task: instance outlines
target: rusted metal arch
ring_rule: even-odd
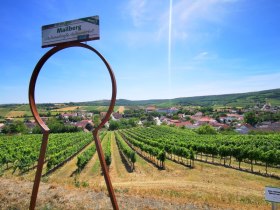
[[[98,134],[99,131],[105,124],[109,119],[111,114],[113,111],[116,99],[117,88],[116,85],[116,80],[112,69],[109,64],[106,60],[97,50],[90,46],[86,44],[80,43],[69,43],[67,44],[62,44],[55,47],[48,51],[39,61],[35,67],[30,80],[29,87],[29,102],[32,113],[36,121],[39,125],[43,133],[43,135],[36,173],[29,208],[31,210],[35,209],[37,196],[40,183],[45,156],[47,146],[48,142],[48,138],[50,130],[40,117],[36,106],[35,99],[35,88],[37,79],[41,69],[45,63],[51,56],[60,51],[67,48],[74,47],[80,47],[88,49],[97,54],[106,66],[110,75],[112,86],[112,93],[110,105],[106,115],[102,120],[98,127],[92,132],[101,165],[103,171],[104,177],[107,187],[112,204],[112,205],[115,210],[119,209],[111,182],[108,170],[106,166],[104,155]]]

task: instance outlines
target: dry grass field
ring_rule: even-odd
[[[125,107],[123,106],[119,106],[118,111],[119,113],[123,114],[125,109]]]
[[[116,142],[113,134],[111,140],[112,162],[110,169],[110,174],[120,208],[121,209],[239,209],[237,210],[271,209],[271,205],[264,200],[264,190],[265,186],[280,186],[280,181],[275,179],[263,177],[256,175],[232,169],[195,161],[195,168],[191,169],[171,161],[166,160],[166,170],[160,170],[155,167],[138,156],[134,172],[130,173],[125,166],[117,148]],[[107,195],[106,186],[101,172],[98,158],[96,153],[80,174],[76,174],[76,157],[71,160],[48,177],[44,177],[39,190],[37,209],[111,209],[110,201]],[[34,170],[27,175],[13,178],[9,175],[4,175],[0,180],[1,187],[0,192],[0,209],[24,209],[28,208],[28,201],[32,187],[31,179],[33,179]]]
[[[26,113],[26,111],[11,111],[7,113],[5,117],[8,118],[23,117]]]
[[[78,109],[80,107],[78,106],[68,106],[70,107],[65,107],[58,109],[53,110],[53,111],[62,112],[73,111]]]

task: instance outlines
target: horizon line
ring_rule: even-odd
[[[273,88],[275,89],[270,89],[255,91],[243,92],[239,92],[220,94],[200,95],[190,96],[185,96],[173,98],[165,98],[141,99],[136,99],[138,100],[132,99],[118,98],[115,100],[120,100],[135,101],[141,101],[158,100],[171,100],[185,98],[205,97],[212,96],[232,95],[237,94],[244,94],[257,92],[270,91],[276,90],[280,89],[280,88]],[[98,100],[84,101],[80,101],[76,102],[72,101],[66,102],[48,102],[36,103],[39,104],[61,104],[78,103],[96,102],[103,101],[110,101],[110,99],[96,99]],[[1,103],[0,106],[5,105],[15,105],[19,104],[24,105],[29,104],[28,102],[24,103],[25,102],[21,103]]]

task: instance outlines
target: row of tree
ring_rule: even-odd
[[[17,120],[9,124],[6,124],[3,128],[1,132],[5,134],[9,134],[24,133],[22,134],[28,133],[28,129],[24,123],[24,122]]]
[[[82,170],[93,156],[95,154],[96,150],[96,146],[94,145],[92,145],[77,157],[77,162],[76,164],[78,168],[78,172],[81,172]]]
[[[279,111],[275,113],[271,112],[263,112],[249,111],[251,112],[246,112],[244,115],[244,121],[249,124],[253,126],[254,126],[258,123],[265,122],[263,121],[275,122],[280,121],[280,113]]]
[[[140,154],[143,155],[142,151],[148,154],[149,154],[149,160],[153,162],[157,165],[162,168],[164,168],[164,162],[166,158],[166,156],[163,148],[160,147],[159,144],[156,145],[151,142],[141,140],[131,133],[129,133],[130,129],[125,129],[127,130],[123,130],[119,131],[123,138],[132,145],[140,150]],[[158,163],[159,160],[159,165]]]
[[[251,163],[251,169],[253,172],[253,165],[256,163],[266,166],[266,174],[268,165],[276,167],[280,167],[280,134],[260,135],[206,135],[200,135],[190,131],[162,126],[158,127],[152,127],[149,129],[137,128],[126,130],[125,133],[129,133],[129,135],[146,144],[158,145],[159,149],[164,148],[167,153],[179,156],[193,158],[194,154],[192,153],[200,154],[206,156],[206,161],[208,156],[212,157],[212,162],[217,155],[222,159],[224,159],[224,166],[227,158],[230,166],[232,162],[232,157],[236,159],[239,163],[239,168],[242,161]]]
[[[135,166],[136,159],[136,155],[135,151],[130,148],[126,143],[118,132],[115,132],[115,136],[117,144],[119,149],[126,157],[131,163],[132,167],[132,171],[134,170]]]
[[[56,118],[49,118],[47,122],[46,123],[50,130],[50,133],[67,133],[78,132],[82,131],[82,129],[72,125],[65,125],[63,121]],[[43,132],[42,131],[41,128],[37,125],[32,129],[32,133],[34,134],[38,134]]]
[[[130,128],[138,126],[137,125],[137,120],[135,118],[131,118],[129,119],[121,119],[117,121],[115,120],[110,120],[109,123],[109,128],[108,130],[112,131],[120,129]]]
[[[68,139],[65,135],[61,134],[56,135],[58,139],[55,143],[55,144],[50,145],[47,155],[47,171],[49,171],[65,162],[66,161],[71,157],[76,154],[83,148],[87,145],[92,141],[92,138],[84,133],[78,133],[75,135],[68,134]],[[51,137],[50,140],[51,142]]]
[[[105,137],[106,138],[103,145],[104,145],[103,149],[105,158],[105,161],[108,168],[108,170],[110,166],[112,161],[111,154],[111,141],[112,133],[109,133],[109,131]]]
[[[6,165],[5,169],[12,167],[15,172],[18,168],[21,173],[28,170],[37,164],[42,139],[42,135],[21,135],[19,136],[0,136],[0,168],[5,168],[2,166]],[[68,134],[52,134],[49,136],[49,140],[46,157],[47,165],[47,171],[58,165],[77,152],[91,141],[92,137],[88,134],[84,133],[78,133],[72,134],[66,133]]]

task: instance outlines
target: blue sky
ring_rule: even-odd
[[[75,1],[71,0],[54,0],[42,1],[32,0],[26,1],[7,1],[1,4],[0,11],[2,21],[0,37],[1,42],[0,61],[0,104],[13,103],[28,103],[27,95],[29,80],[36,63],[51,48],[41,48],[41,26],[54,23],[91,16],[99,15],[100,21],[100,40],[92,41],[87,43],[101,52],[111,65],[115,73],[118,89],[117,98],[122,98],[134,100],[169,98],[246,92],[278,88],[280,83],[280,2],[275,0],[163,0],[100,1],[94,0]],[[95,55],[85,49],[73,48],[58,53],[49,60],[43,68],[39,76],[36,88],[36,102],[60,102],[97,100],[110,98],[111,92],[111,86],[109,76],[105,67]],[[172,15],[170,20],[170,5],[172,5]]]

